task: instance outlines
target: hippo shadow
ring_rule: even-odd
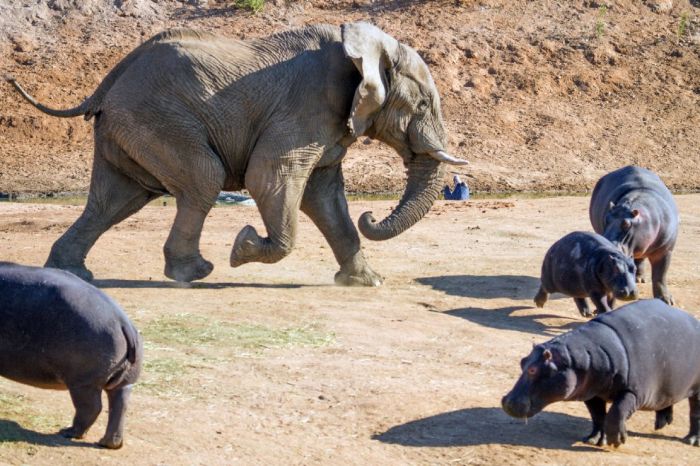
[[[532,334],[543,335],[552,337],[581,325],[582,322],[572,317],[564,317],[556,314],[512,315],[517,311],[534,308],[529,306],[511,306],[495,309],[488,309],[471,307],[440,312],[441,314],[445,314],[465,319],[483,326],[504,330],[527,332]],[[571,320],[563,325],[549,325],[540,321],[539,319],[563,319],[563,318]]]
[[[504,298],[532,300],[539,290],[540,278],[523,275],[496,275],[492,276],[482,275],[458,275],[444,276],[424,277],[415,279],[418,283],[429,286],[436,290],[441,291],[449,295],[482,299],[493,299]],[[564,296],[558,295],[549,299],[558,299]]]
[[[111,279],[110,279],[96,279],[90,283],[99,288],[166,288],[177,289],[181,288],[190,289],[212,289],[243,288],[287,289],[295,289],[305,287],[324,286],[326,285],[288,284],[272,284],[250,283],[224,282],[213,283],[209,282],[194,282],[188,283],[184,282],[152,280]]]
[[[59,434],[49,434],[32,431],[24,428],[14,421],[0,419],[0,444],[7,443],[15,443],[24,442],[35,445],[51,446],[53,447],[62,446],[91,448],[100,449],[99,445],[92,443],[72,440],[64,437]]]
[[[543,412],[528,421],[511,418],[499,408],[475,407],[439,414],[392,427],[385,432],[373,435],[372,439],[389,444],[394,444],[410,447],[457,447],[500,444],[562,450],[585,451],[602,451],[601,449],[585,444],[576,445],[591,430],[591,422],[587,419],[555,412]]]

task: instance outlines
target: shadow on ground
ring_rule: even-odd
[[[65,438],[59,434],[50,434],[40,433],[25,429],[15,422],[7,420],[0,419],[0,444],[5,443],[10,443],[25,442],[30,444],[48,446],[75,447],[102,448],[97,445],[89,442],[77,441]]]
[[[548,336],[555,336],[572,329],[582,324],[583,322],[572,317],[564,317],[554,314],[532,314],[514,315],[517,311],[529,309],[534,309],[528,306],[511,306],[502,308],[492,309],[476,308],[474,307],[450,310],[441,313],[465,319],[483,326],[504,330],[519,331]],[[561,325],[556,325],[544,322],[545,319],[565,319],[569,321]]]
[[[417,282],[450,295],[482,299],[493,299],[504,298],[532,300],[539,289],[540,280],[536,277],[521,275],[500,275],[490,276],[468,275],[445,276],[425,277],[416,279]]]
[[[293,289],[305,287],[324,286],[324,285],[288,284],[277,284],[243,283],[227,282],[221,283],[199,282],[190,283],[171,281],[145,280],[113,279],[96,279],[91,283],[98,288],[167,288],[176,289],[180,288],[191,289],[215,289],[238,288],[253,288],[276,289]]]
[[[489,408],[477,407],[448,412],[413,421],[390,428],[386,432],[374,435],[373,439],[385,443],[413,447],[448,447],[499,444],[534,447],[538,448],[580,451],[598,451],[598,448],[584,444],[577,444],[591,429],[590,420],[561,413],[544,412],[527,421],[510,418],[499,408]]]

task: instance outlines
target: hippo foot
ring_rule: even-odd
[[[71,273],[75,275],[81,279],[87,282],[91,282],[94,280],[94,276],[92,272],[83,265],[78,265],[74,266],[66,265],[61,264],[56,261],[50,259],[45,263],[44,267],[60,269]]]
[[[627,439],[627,433],[624,427],[620,426],[622,427],[608,428],[605,437],[607,444],[616,448],[625,443]]]
[[[591,445],[602,446],[606,445],[605,437],[602,430],[598,430],[594,429],[593,432],[583,439],[583,442]]]
[[[696,434],[689,434],[682,440],[692,446],[696,446],[696,447],[700,446],[700,435]]]
[[[368,268],[367,269],[359,273],[352,274],[340,271],[335,274],[335,284],[341,286],[367,286],[376,287],[381,286],[383,282],[383,278]]]
[[[656,431],[666,426],[671,424],[673,420],[673,411],[671,406],[662,410],[656,411],[655,425],[654,427]]]
[[[179,282],[189,282],[204,278],[210,274],[214,267],[212,263],[197,255],[198,256],[182,259],[170,259],[166,257],[166,263],[164,273],[167,277]]]
[[[69,427],[67,427],[60,430],[59,433],[62,436],[66,438],[78,439],[82,439],[84,437],[85,433],[84,431],[79,430],[73,426]]]
[[[98,445],[105,448],[112,449],[120,449],[123,445],[123,438],[119,435],[114,435],[110,436],[106,435],[101,439],[99,440]]]

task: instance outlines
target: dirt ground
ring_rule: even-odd
[[[700,3],[696,0],[539,1],[517,0],[317,0],[267,0],[257,14],[233,7],[234,0],[35,0],[31,2],[0,0],[0,75],[11,74],[40,101],[55,107],[72,107],[91,94],[108,71],[133,48],[157,32],[170,27],[190,27],[236,38],[251,38],[309,24],[369,21],[420,52],[430,68],[440,92],[449,139],[449,151],[473,164],[455,169],[476,191],[533,191],[586,192],[605,172],[633,162],[656,171],[675,190],[700,191]],[[80,118],[62,119],[45,116],[25,103],[4,80],[0,84],[0,192],[46,193],[87,190],[91,165],[92,127]],[[402,192],[404,176],[400,158],[385,146],[368,140],[355,143],[343,164],[349,192]]]
[[[163,260],[161,250],[176,210],[171,206],[150,206],[102,236],[87,259],[98,286],[118,301],[136,323],[146,340],[146,366],[128,412],[125,447],[117,452],[92,447],[106,428],[104,412],[84,441],[66,441],[53,434],[73,416],[68,393],[30,388],[0,378],[0,464],[170,464],[670,464],[699,464],[700,451],[678,440],[688,432],[688,402],[678,403],[674,424],[659,432],[653,432],[653,412],[637,412],[628,423],[629,441],[618,450],[590,447],[578,441],[591,427],[583,403],[554,404],[526,423],[507,417],[500,408],[500,400],[519,376],[519,359],[535,344],[583,323],[571,300],[556,296],[542,310],[533,307],[542,256],[551,243],[569,231],[589,228],[586,197],[522,198],[438,203],[422,221],[397,238],[382,243],[362,242],[369,261],[387,280],[380,288],[346,288],[332,285],[336,264],[322,236],[305,216],[301,218],[299,244],[290,256],[276,265],[248,264],[234,270],[227,265],[233,238],[246,223],[263,229],[257,210],[251,207],[221,207],[211,211],[202,238],[202,252],[216,267],[210,278],[183,289],[162,276]],[[27,264],[42,265],[53,242],[81,212],[80,206],[0,203],[0,258]],[[697,262],[700,233],[700,195],[678,195],[677,200],[682,218],[679,240],[670,271],[670,288],[679,306],[700,318],[700,267]],[[394,204],[388,201],[350,203],[353,219],[367,209],[384,216]],[[650,297],[650,283],[641,285],[641,297]]]

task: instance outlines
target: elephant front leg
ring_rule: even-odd
[[[268,233],[267,237],[261,237],[253,226],[247,225],[241,230],[235,239],[230,258],[230,266],[237,267],[249,262],[276,263],[285,257],[292,251],[295,242],[299,207],[306,180],[313,164],[320,156],[320,150],[300,149],[279,154],[280,141],[276,138],[267,138],[259,142],[251,157],[246,174],[246,186],[257,205]]]
[[[347,286],[380,286],[384,280],[368,266],[360,247],[360,240],[356,229],[349,214],[347,202],[344,193],[344,182],[340,164],[329,167],[318,168],[312,172],[306,187],[302,201],[301,208],[312,220],[322,233],[331,247],[336,259],[340,266],[340,271],[335,274],[335,284]]]

